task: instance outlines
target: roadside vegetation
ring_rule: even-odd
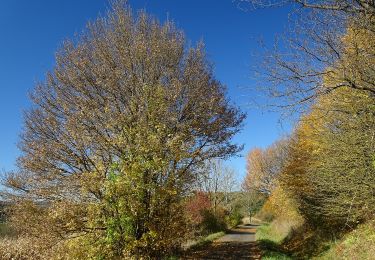
[[[373,259],[375,245],[373,223],[375,216],[375,83],[375,5],[373,1],[292,1],[294,10],[290,18],[293,22],[290,30],[280,39],[282,43],[273,50],[268,50],[262,71],[257,71],[265,77],[269,85],[263,85],[263,90],[271,96],[272,106],[291,114],[298,113],[299,117],[292,133],[264,149],[256,148],[248,153],[248,173],[243,184],[249,190],[254,190],[266,194],[268,198],[256,216],[269,223],[258,228],[257,239],[263,247],[265,260],[269,255],[277,259],[283,255],[299,259]],[[260,1],[250,1],[253,7],[266,7],[286,4],[288,1]]]
[[[189,247],[189,250],[194,250],[194,249],[203,247],[210,243],[211,243],[215,240],[225,235],[225,232],[223,231],[219,231],[221,232],[213,233],[205,237],[201,238],[198,240],[193,244]]]
[[[258,228],[256,238],[263,252],[263,259],[372,259],[375,254],[375,2],[368,0],[277,1],[247,0],[254,7],[282,6],[290,3],[292,7],[290,29],[272,50],[266,48],[263,61],[257,68],[257,74],[262,81],[262,93],[267,93],[272,107],[298,118],[292,132],[264,148],[253,148],[247,155],[247,173],[241,186],[236,181],[234,170],[226,166],[223,161],[238,154],[243,147],[231,141],[242,128],[245,115],[227,96],[226,87],[216,79],[202,42],[190,48],[182,31],[169,21],[162,23],[143,11],[134,14],[126,1],[115,1],[106,15],[88,24],[84,32],[74,39],[66,41],[56,55],[56,65],[47,75],[45,81],[37,84],[31,94],[32,106],[26,113],[20,144],[21,153],[16,171],[7,173],[2,184],[1,199],[6,202],[0,209],[0,259],[176,259],[183,249],[205,246],[241,222],[244,217],[259,219],[264,223]]]
[[[328,245],[329,249],[318,256],[314,259],[342,259],[346,258],[361,259],[372,259],[375,254],[375,224],[373,220],[369,222],[359,226],[354,230],[346,234],[340,239],[332,242]]]

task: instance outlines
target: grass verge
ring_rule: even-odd
[[[177,255],[168,256],[163,258],[163,260],[174,260],[181,259],[181,255],[182,256],[186,253],[192,251],[199,250],[203,248],[214,241],[215,240],[225,235],[226,234],[224,231],[220,231],[222,232],[213,233],[206,236],[198,239],[186,247]]]
[[[195,243],[191,245],[189,249],[196,249],[207,245],[208,244],[212,243],[215,240],[225,235],[225,232],[223,231],[215,233],[214,233],[202,238],[198,239]]]
[[[354,230],[350,232],[345,235],[339,240],[335,242],[331,242],[329,249],[313,259],[335,260],[338,259],[374,259],[375,253],[375,219],[359,226]]]
[[[293,259],[287,255],[285,251],[282,249],[281,245],[284,240],[286,236],[282,233],[269,224],[264,224],[257,228],[256,239],[260,246],[262,251],[262,259],[267,260],[282,260]]]

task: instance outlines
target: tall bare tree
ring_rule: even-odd
[[[220,206],[229,210],[231,206],[231,193],[236,192],[237,185],[236,174],[235,170],[227,166],[225,166],[221,160],[209,160],[205,165],[203,169],[204,173],[199,181],[199,185],[202,190],[207,193],[211,201],[214,213]]]
[[[267,95],[275,98],[271,105],[280,108],[285,108],[293,112],[298,111],[306,111],[310,106],[320,96],[344,87],[360,90],[375,96],[375,67],[371,54],[374,47],[372,41],[365,45],[358,44],[349,49],[344,38],[348,28],[355,30],[358,35],[365,33],[373,36],[375,32],[375,2],[371,0],[284,0],[244,0],[243,2],[249,3],[252,7],[257,8],[286,5],[290,5],[293,10],[289,16],[290,20],[287,32],[277,39],[274,48],[266,49],[263,56],[263,66],[257,66],[261,69],[255,69],[260,81],[258,85]],[[360,62],[352,63],[345,62],[349,57]],[[339,70],[343,73],[339,75],[334,72]]]
[[[214,76],[201,44],[194,48],[186,48],[185,35],[170,22],[162,24],[143,12],[133,15],[131,9],[121,1],[114,3],[108,14],[87,25],[87,30],[74,41],[66,41],[56,56],[56,66],[47,75],[45,81],[37,85],[31,95],[34,106],[25,113],[25,124],[20,145],[22,153],[18,161],[19,171],[9,174],[4,185],[13,189],[12,193],[2,194],[18,202],[13,211],[13,219],[24,234],[37,237],[45,237],[46,248],[58,243],[70,248],[66,253],[80,259],[96,258],[111,259],[118,257],[155,257],[167,254],[182,242],[184,221],[180,202],[196,178],[202,163],[211,158],[226,158],[238,152],[242,147],[230,143],[232,138],[240,129],[244,115],[227,100],[225,87]]]

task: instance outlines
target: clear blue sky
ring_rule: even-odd
[[[250,11],[241,10],[236,2],[232,0],[186,0],[182,1],[170,0],[129,0],[133,9],[145,8],[148,12],[156,16],[161,20],[169,19],[174,20],[178,27],[184,30],[192,45],[201,39],[205,42],[208,55],[215,66],[215,73],[218,79],[228,86],[230,98],[248,114],[244,130],[235,138],[236,142],[245,144],[244,155],[254,146],[264,147],[273,142],[284,131],[277,122],[280,115],[263,112],[248,105],[251,99],[257,98],[257,93],[250,89],[255,85],[251,78],[250,67],[255,65],[251,55],[259,49],[258,39],[262,37],[266,43],[272,43],[275,34],[282,32],[286,24],[288,9],[273,9]],[[17,145],[22,128],[22,111],[29,107],[28,93],[33,87],[35,82],[43,80],[46,71],[52,68],[54,61],[54,53],[64,39],[72,37],[83,29],[87,20],[94,20],[99,13],[103,14],[109,5],[107,0],[32,0],[1,0],[0,5],[0,156],[0,170],[10,170],[15,169],[15,162],[19,152]],[[238,172],[240,179],[245,173],[245,157],[232,159],[228,164],[234,167]]]

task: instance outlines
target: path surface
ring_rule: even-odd
[[[206,247],[199,249],[189,253],[184,259],[261,259],[260,250],[255,241],[255,237],[256,229],[257,225],[248,224],[239,226],[235,229],[230,230],[227,234],[215,241],[211,244]]]

